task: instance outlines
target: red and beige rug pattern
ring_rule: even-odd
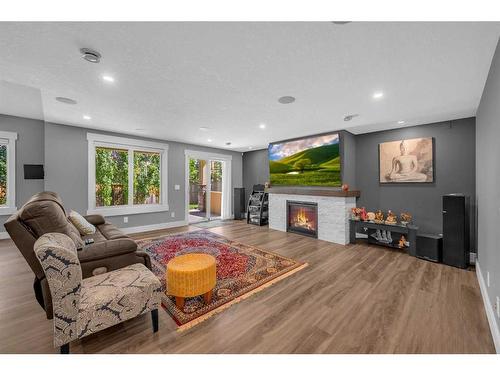
[[[162,300],[164,306],[181,329],[189,328],[203,321],[233,304],[242,300],[307,266],[307,263],[303,263],[247,245],[236,242],[206,230],[199,230],[190,232],[137,241],[140,248],[151,256],[152,270],[162,282],[164,292],[166,288],[166,265],[174,257],[188,253],[206,253],[216,257],[217,277],[217,282],[211,303],[206,305],[202,297],[186,298],[184,312],[177,308],[174,297],[164,294]]]

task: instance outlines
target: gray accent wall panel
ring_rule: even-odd
[[[16,144],[16,206],[19,207],[30,197],[37,192],[43,190],[44,184],[44,180],[25,180],[23,164],[44,164],[44,122],[42,121],[0,114],[0,130],[5,131],[15,132],[19,135]],[[10,215],[2,215],[0,218],[0,232],[5,232],[3,224]]]
[[[243,153],[243,186],[245,189],[246,203],[248,200],[248,198],[252,190],[253,185],[258,184],[263,184],[270,180],[269,171],[268,152],[267,148],[263,150],[259,150]]]
[[[356,183],[361,195],[358,201],[358,206],[364,206],[369,210],[381,209],[385,211],[391,209],[398,214],[402,211],[408,211],[413,215],[415,223],[421,233],[442,233],[442,195],[450,193],[463,193],[471,197],[471,202],[475,202],[475,118],[470,118],[366,134],[356,135]],[[383,142],[420,137],[434,137],[435,143],[435,182],[422,184],[379,184],[378,153],[378,145]],[[475,207],[472,203],[471,212],[471,247],[475,250]]]
[[[116,216],[108,217],[109,221],[120,227],[133,227],[165,223],[185,220],[185,149],[232,155],[232,187],[242,187],[242,154],[238,152],[204,147],[175,142],[99,131],[95,130],[50,123],[45,124],[45,150],[46,170],[45,189],[58,192],[61,196],[67,210],[73,209],[82,213],[86,213],[87,208],[88,170],[87,132],[105,134],[130,138],[149,140],[167,143],[169,147],[168,154],[168,191],[169,211],[152,213],[128,215],[128,223],[123,223],[123,216]],[[180,190],[174,190],[174,184],[180,185]],[[171,217],[171,212],[175,212],[175,218]]]
[[[341,153],[342,175],[342,180],[343,184],[348,184],[351,190],[357,190],[356,181],[356,136],[351,133],[347,131],[341,131],[340,134],[342,142],[341,143]]]
[[[490,276],[490,287],[486,288],[491,305],[495,303],[497,296],[500,296],[500,244],[498,235],[500,219],[500,85],[500,42],[498,43],[477,113],[476,137],[477,193],[478,219],[478,258],[483,278],[487,277],[488,272]],[[500,326],[500,319],[495,316],[497,326]]]

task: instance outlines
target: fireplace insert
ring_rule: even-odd
[[[287,232],[292,232],[316,238],[318,237],[318,210],[317,203],[309,202],[287,201]]]

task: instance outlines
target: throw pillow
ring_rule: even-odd
[[[97,231],[96,230],[95,226],[91,224],[81,215],[77,212],[72,210],[69,214],[68,218],[74,226],[78,229],[79,233],[83,236],[93,234]]]

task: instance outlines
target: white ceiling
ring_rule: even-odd
[[[126,23],[5,23],[0,23],[0,80],[4,80],[0,94],[0,112],[24,117],[41,117],[47,121],[244,151],[265,147],[269,142],[346,128],[355,134],[398,127],[397,120],[406,120],[405,126],[472,116],[476,112],[500,31],[500,23],[369,23],[355,22],[340,26],[329,22],[276,23],[210,23],[206,22]],[[81,46],[97,49],[103,56],[100,64],[87,63],[79,55]],[[54,100],[57,95],[77,99],[78,105],[65,105]],[[38,89],[40,93],[42,110],[34,109],[30,99]],[[296,103],[285,105],[276,100],[285,94],[297,97]],[[102,82],[102,74],[112,75],[116,80],[113,84]],[[377,91],[385,92],[382,100],[374,100],[371,95]],[[343,116],[355,113],[361,116],[344,123]],[[91,122],[81,118],[85,114],[92,116]],[[261,123],[268,125],[263,131],[258,127]],[[209,131],[200,131],[199,127],[210,127]],[[22,94],[30,88],[32,96]],[[26,89],[8,89],[18,85]]]

